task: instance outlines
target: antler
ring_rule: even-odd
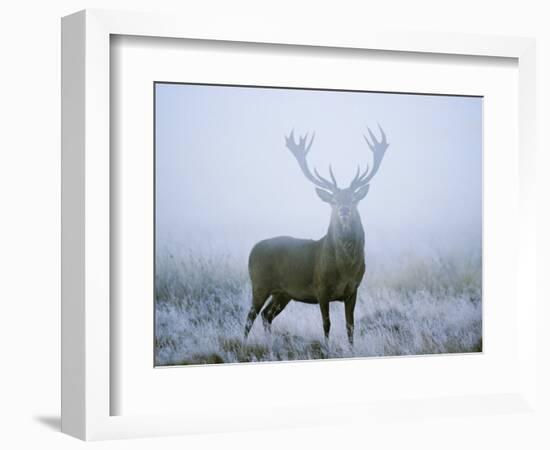
[[[363,136],[373,154],[373,166],[371,171],[369,171],[369,165],[361,175],[359,166],[356,174],[350,185],[350,189],[355,190],[368,184],[377,172],[387,149],[389,145],[387,141],[386,136],[381,126],[378,124],[381,135],[381,140],[378,141],[368,126],[367,129],[368,133],[372,142],[372,144],[365,134]]]
[[[329,165],[329,171],[332,182],[323,177],[314,169],[315,175],[310,172],[306,159],[314,140],[315,134],[314,132],[308,144],[307,140],[308,134],[299,137],[299,141],[297,143],[294,138],[294,130],[292,130],[289,136],[285,137],[286,142],[286,146],[292,153],[295,157],[304,175],[315,185],[324,189],[334,192],[338,190],[337,183],[331,167]]]

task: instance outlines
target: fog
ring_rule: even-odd
[[[175,365],[467,352],[482,351],[481,302],[482,98],[234,87],[156,84],[156,200],[155,361],[157,365]],[[242,341],[244,322],[252,300],[246,260],[251,247],[261,239],[282,235],[317,239],[323,236],[329,224],[330,207],[321,201],[286,146],[284,137],[294,128],[296,135],[315,132],[317,136],[308,156],[309,164],[327,176],[330,163],[341,186],[348,186],[359,163],[364,169],[373,157],[362,136],[368,126],[379,136],[378,123],[384,128],[390,145],[381,166],[359,208],[365,230],[366,275],[358,289],[355,345],[348,347],[342,305],[331,303],[332,324],[330,343],[322,340],[320,309],[292,301],[274,324],[273,334],[256,323],[247,342]]]
[[[316,132],[316,138],[308,157],[309,164],[328,176],[328,164],[332,165],[340,186],[348,186],[359,163],[363,169],[371,160],[371,153],[362,136],[368,125],[378,137],[378,123],[384,128],[390,145],[378,174],[372,179],[369,193],[359,206],[366,235],[366,256],[391,257],[395,254],[470,247],[480,249],[482,217],[482,99],[473,97],[344,92],[172,84],[156,84],[156,240],[159,251],[194,248],[228,252],[244,258],[256,241],[279,235],[318,239],[325,233],[329,223],[330,208],[318,198],[312,185],[304,176],[285,144],[284,138],[293,128],[296,134]]]

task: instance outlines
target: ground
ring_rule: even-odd
[[[324,340],[319,306],[293,302],[274,320],[271,334],[264,332],[260,317],[256,321],[246,344],[242,338],[245,319],[251,302],[250,287],[246,263],[228,255],[205,255],[189,250],[177,256],[167,252],[157,257],[155,320],[155,359],[157,365],[179,365],[363,357],[478,352],[482,349],[481,258],[479,254],[465,253],[442,256],[435,254],[418,257],[406,255],[384,264],[376,261],[367,261],[367,272],[359,289],[356,310],[355,345],[350,348],[346,337],[343,303],[331,302],[331,336],[327,345]]]

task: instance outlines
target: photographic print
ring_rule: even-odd
[[[483,97],[472,96],[158,82],[154,84],[155,110],[155,366],[166,366],[482,352],[482,167]]]

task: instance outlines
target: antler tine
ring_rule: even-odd
[[[286,142],[286,146],[292,153],[295,157],[304,175],[315,185],[333,192],[338,189],[332,170],[330,168],[332,183],[323,177],[314,169],[315,176],[312,174],[307,164],[306,157],[312,146],[315,137],[315,133],[313,133],[311,139],[307,141],[308,134],[299,137],[298,141],[297,143],[294,137],[294,130],[292,130],[289,135],[290,136],[285,137]]]
[[[369,168],[368,165],[364,173],[357,177],[357,174],[349,188],[357,189],[368,184],[377,172],[387,149],[389,145],[387,141],[386,135],[379,123],[378,125],[382,139],[378,141],[374,134],[368,126],[367,130],[371,140],[367,136],[363,134],[363,136],[373,154],[373,162],[372,171],[369,172]]]
[[[308,154],[310,150],[312,145],[315,138],[315,131],[314,133],[313,131],[312,136],[308,145],[306,148],[306,155]],[[307,137],[307,134],[306,135]]]
[[[286,147],[294,154],[294,152],[293,148],[295,147],[294,130],[293,128],[287,137],[286,135],[285,138]]]
[[[332,167],[333,166],[329,165],[329,173],[332,180],[332,182],[337,189],[337,182],[335,176],[333,172]]]
[[[384,131],[379,123],[376,124],[378,125],[381,135],[382,141],[381,143],[387,146],[388,146],[386,135]]]
[[[357,167],[356,173],[351,183],[350,184],[350,188],[354,188],[355,184],[363,177],[368,173],[369,167],[367,163],[367,167],[363,173],[361,173],[361,169],[359,164]]]
[[[321,175],[319,173],[315,167],[314,168],[314,173],[317,178],[324,184],[326,189],[333,191],[337,189],[337,184],[330,181]]]
[[[369,127],[367,127],[367,130],[370,137],[373,143],[371,146],[371,150],[372,148],[374,152],[374,148],[373,147],[379,144],[375,136]]]
[[[360,166],[358,163],[356,173],[352,182],[356,180],[356,178],[357,180],[360,174]]]

